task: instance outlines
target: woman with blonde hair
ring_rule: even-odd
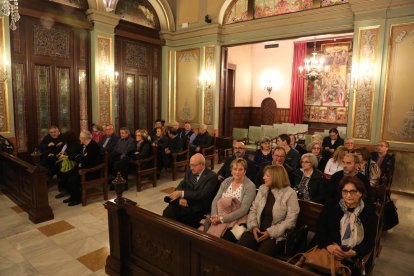
[[[335,151],[332,157],[328,161],[325,167],[324,173],[326,179],[330,179],[334,173],[343,170],[343,158],[348,151],[346,147],[344,146],[339,146]]]
[[[243,234],[238,243],[243,246],[271,256],[275,256],[283,251],[285,243],[285,232],[295,227],[296,221],[300,210],[296,193],[290,186],[289,176],[283,166],[279,165],[271,165],[264,168],[264,177],[263,175],[264,184],[260,187],[251,207],[248,216],[247,225],[248,231]]]

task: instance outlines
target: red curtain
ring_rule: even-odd
[[[290,108],[289,123],[302,123],[303,119],[304,99],[304,95],[305,79],[299,76],[299,69],[298,71],[299,66],[303,65],[303,61],[306,57],[307,49],[307,42],[294,42],[294,56],[292,70],[291,89]]]

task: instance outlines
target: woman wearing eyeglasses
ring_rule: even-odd
[[[315,239],[317,244],[320,248],[325,248],[345,265],[351,268],[353,275],[360,275],[356,264],[356,259],[365,256],[374,248],[376,235],[377,219],[376,213],[372,207],[364,202],[365,188],[363,182],[354,176],[346,176],[340,181],[339,185],[341,196],[340,200],[332,205],[325,206],[318,220]]]
[[[311,201],[323,204],[325,202],[324,189],[324,184],[323,173],[317,169],[318,164],[317,157],[311,153],[307,153],[302,156],[300,162],[302,168],[294,170],[291,181],[292,183],[292,188],[296,191],[299,199],[302,199],[307,201]]]
[[[308,144],[307,149],[308,152],[311,153],[316,156],[318,163],[317,169],[318,168],[322,173],[324,170],[328,159],[324,158],[323,159],[322,150],[322,143],[318,141],[312,141],[312,142]]]

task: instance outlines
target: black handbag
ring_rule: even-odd
[[[304,252],[306,250],[307,244],[308,228],[307,224],[302,226],[294,229],[287,230],[285,234],[286,239],[285,246],[284,254],[288,257],[290,257],[300,252]]]
[[[389,195],[387,195],[387,199],[384,206],[383,221],[383,231],[386,231],[394,227],[399,224],[399,221],[397,209],[394,203],[391,199]]]

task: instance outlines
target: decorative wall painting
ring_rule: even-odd
[[[340,4],[344,4],[349,2],[349,0],[322,0],[320,6],[323,7],[331,6]]]
[[[277,1],[263,0],[255,0],[255,8],[254,17],[257,18],[267,17],[282,14],[288,13],[295,12],[308,9],[312,9],[313,5],[313,0],[281,0]]]

